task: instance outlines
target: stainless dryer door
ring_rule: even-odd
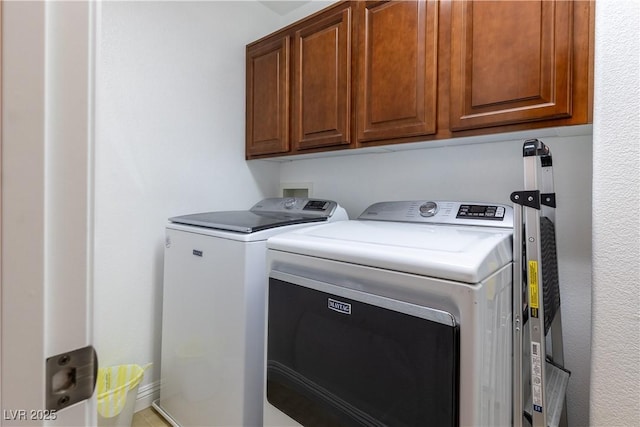
[[[303,425],[360,426],[454,426],[458,425],[459,343],[458,328],[452,314],[279,272],[272,272],[269,282],[267,373],[267,399],[271,404]]]

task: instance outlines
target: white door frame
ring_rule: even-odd
[[[2,74],[3,59],[2,48],[2,11],[4,2],[0,1],[0,378],[2,378],[2,242],[2,166],[2,135],[3,131],[2,122],[3,117],[2,112],[2,106],[3,102],[2,95],[2,87],[3,83]],[[2,400],[2,386],[0,382],[0,407]],[[0,426],[3,424],[0,420]]]
[[[0,315],[0,379],[0,426],[26,425],[83,426],[96,424],[95,399],[76,404],[53,415],[45,412],[45,358],[92,344],[93,189],[94,63],[95,6],[93,2],[3,2],[2,89],[2,231]]]

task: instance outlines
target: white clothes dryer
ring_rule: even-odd
[[[399,426],[505,426],[511,424],[512,247],[513,218],[511,206],[488,203],[404,201],[376,203],[365,210],[357,220],[328,224],[277,235],[268,240],[269,285],[265,408],[264,425]]]
[[[211,212],[174,217],[166,228],[164,271],[160,398],[152,405],[174,426],[257,426],[262,424],[265,306],[267,281],[266,258],[266,241],[270,236],[315,224],[348,219],[345,210],[334,201],[302,198],[273,198],[260,201],[248,211]]]

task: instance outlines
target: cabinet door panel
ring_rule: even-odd
[[[457,1],[452,4],[451,59],[451,130],[461,130],[547,119],[570,117],[572,112],[571,94],[572,13],[573,1],[528,1]]]
[[[431,134],[436,132],[437,59],[437,3],[433,1],[399,1],[395,2],[368,2],[361,6],[359,37],[358,106],[358,141],[363,142]]]
[[[249,47],[247,51],[246,138],[246,145],[247,157],[258,155],[283,153],[289,151],[289,37],[285,36]]]
[[[292,137],[294,148],[300,149],[350,144],[351,84],[351,8],[335,11],[329,16],[306,26],[295,33],[294,44],[294,75],[292,125],[293,133]]]

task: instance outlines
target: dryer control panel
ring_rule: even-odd
[[[495,220],[502,221],[504,218],[506,210],[503,206],[489,205],[466,204],[459,206],[456,218],[464,218]]]
[[[426,223],[460,225],[467,225],[509,228],[513,228],[513,208],[507,205],[492,203],[463,202],[447,201],[392,201],[376,203],[368,207],[357,219],[364,220]]]

